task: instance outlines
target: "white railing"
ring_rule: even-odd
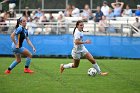
[[[123,20],[120,20],[122,19],[118,17],[114,20],[109,20],[108,22],[108,26],[106,27],[106,31],[104,32],[99,31],[99,28],[98,23],[96,23],[93,21],[84,22],[84,31],[88,31],[89,32],[84,32],[84,34],[89,35],[109,35],[126,36],[131,36],[132,28],[132,23],[133,23],[136,21],[131,19],[133,19],[136,17],[131,17],[129,21],[130,21],[132,22],[130,23],[129,24],[128,20],[124,20],[127,19],[122,17]],[[61,26],[59,22],[35,22],[36,26],[37,27],[31,27],[34,29],[34,33],[32,33],[36,35],[39,34],[67,34],[65,33],[70,34],[72,34],[77,20],[83,19],[80,17],[76,17],[78,18],[72,17],[65,17],[65,21],[61,23]],[[0,25],[0,29],[1,33],[4,32],[11,33],[13,31],[17,21],[17,18],[12,18],[8,19],[5,23],[7,24],[5,25]],[[110,25],[114,27],[115,32],[107,31],[110,30]],[[0,24],[5,24],[1,22]],[[7,30],[7,31],[1,31],[3,30]],[[8,30],[7,29],[3,29],[6,28],[8,28]]]

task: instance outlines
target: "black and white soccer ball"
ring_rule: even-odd
[[[96,76],[97,72],[98,71],[94,68],[89,68],[87,74],[90,76]]]

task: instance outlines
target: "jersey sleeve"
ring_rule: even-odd
[[[15,33],[16,35],[20,33],[21,33],[22,29],[23,28],[19,27],[15,30]]]
[[[80,33],[75,33],[74,37],[76,38],[74,39],[80,39]]]

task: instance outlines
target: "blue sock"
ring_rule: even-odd
[[[8,67],[12,70],[18,63],[19,62],[13,61],[11,65]]]
[[[27,57],[26,60],[25,68],[28,68],[30,64],[31,60],[31,58]]]

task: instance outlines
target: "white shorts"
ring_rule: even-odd
[[[73,59],[79,59],[87,54],[85,53],[88,53],[88,50],[86,48],[82,48],[84,49],[80,52],[77,52],[73,50],[72,51],[71,56],[72,54]]]

